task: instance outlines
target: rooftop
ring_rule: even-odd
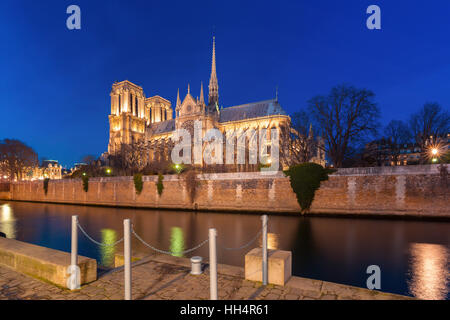
[[[275,115],[283,115],[287,116],[287,114],[282,108],[278,101],[274,99],[262,101],[229,107],[220,110],[220,118],[219,122],[227,122],[258,118]]]

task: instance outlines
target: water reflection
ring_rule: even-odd
[[[171,251],[173,256],[181,257],[184,256],[180,253],[184,250],[185,245],[184,240],[183,231],[181,228],[177,227],[173,227],[171,228],[170,249],[170,253]]]
[[[410,245],[409,253],[410,255],[410,267],[408,285],[410,293],[416,297],[421,299],[432,300],[442,300],[446,299],[448,292],[449,275],[448,263],[449,257],[447,248],[442,245],[432,244],[414,243]]]
[[[116,242],[117,234],[115,230],[109,229],[102,229],[101,232],[101,237],[102,241],[101,241],[104,246],[99,246],[100,254],[100,265],[105,266],[112,266],[114,265],[115,253],[115,246],[111,245]]]
[[[15,239],[16,237],[16,220],[14,216],[13,211],[10,205],[8,204],[2,204],[4,205],[0,205],[0,232],[3,232],[6,236],[8,238]]]
[[[279,234],[267,232],[267,245],[268,249],[273,250],[279,249]],[[262,240],[260,236],[259,239],[259,247],[262,247]]]
[[[268,246],[272,249],[292,251],[292,274],[298,276],[365,287],[367,278],[366,267],[375,263],[382,268],[382,290],[400,294],[411,294],[422,297],[443,297],[446,292],[448,300],[450,288],[448,261],[450,250],[448,234],[450,223],[444,222],[406,221],[317,217],[281,216],[272,215],[269,220]],[[259,245],[261,237],[243,250],[226,250],[222,247],[237,248],[250,241],[262,227],[259,215],[199,212],[140,210],[17,202],[0,203],[0,231],[18,240],[70,252],[70,224],[72,215],[79,215],[80,222],[95,239],[104,243],[113,243],[123,236],[123,219],[131,219],[137,233],[148,243],[162,250],[168,250],[177,255],[182,251],[195,246],[207,239],[209,228],[217,228],[217,255],[219,263],[243,267],[246,253]],[[99,265],[112,265],[115,251],[123,251],[123,244],[113,247],[98,247],[80,234],[79,251],[81,255],[97,259]],[[149,254],[153,252],[133,237],[132,242],[133,254]],[[196,256],[209,257],[209,248],[207,244],[184,256]],[[437,247],[420,248],[420,244],[435,243]],[[419,272],[422,268],[433,272]]]

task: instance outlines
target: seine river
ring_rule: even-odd
[[[269,216],[269,247],[292,251],[293,259],[293,275],[364,287],[368,276],[365,271],[369,265],[378,265],[381,270],[381,291],[414,296],[425,299],[450,299],[450,275],[449,268],[450,246],[450,222],[436,222],[319,217],[281,216]],[[208,228],[216,227],[218,234],[218,263],[243,266],[245,253],[260,244],[260,239],[246,249],[235,251],[226,250],[222,247],[239,247],[253,238],[261,228],[260,216],[247,214],[199,213],[173,211],[139,210],[17,202],[0,202],[0,230],[10,238],[69,252],[70,246],[71,215],[78,215],[81,226],[97,241],[107,244],[113,243],[123,236],[123,219],[130,218],[136,231],[145,241],[162,250],[180,252],[193,247],[208,238]],[[122,243],[115,247],[97,247],[79,232],[79,254],[97,259],[99,265],[109,266],[113,263],[115,250],[122,251]],[[134,238],[132,242],[133,251],[148,254],[152,252]],[[191,254],[207,258],[209,246],[205,245]]]

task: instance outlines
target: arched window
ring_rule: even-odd
[[[135,115],[138,116],[139,116],[138,110],[139,112],[138,103],[138,99],[136,95],[135,100]]]
[[[118,98],[118,114],[122,113],[121,112],[121,95],[119,95]]]
[[[130,92],[129,94],[129,111],[132,113],[134,113],[134,110],[132,109],[133,105],[132,100],[133,102],[132,98],[132,94]]]

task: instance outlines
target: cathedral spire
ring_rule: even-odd
[[[178,88],[177,94],[177,98],[176,107],[179,107],[181,104],[180,95],[179,94],[179,90]]]
[[[203,104],[204,104],[204,98],[203,87],[203,83],[201,82],[200,98],[200,103]]]
[[[188,88],[187,93],[189,96],[190,92],[190,85],[188,82]]]
[[[219,89],[216,71],[216,66],[215,45],[215,36],[213,36],[213,41],[212,60],[211,73],[209,85],[209,90],[208,101],[209,105],[214,105],[219,102],[218,101],[219,96],[218,89]]]

